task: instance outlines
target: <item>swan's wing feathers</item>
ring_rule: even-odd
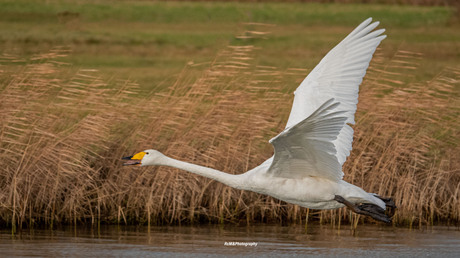
[[[382,34],[385,29],[373,30],[378,26],[378,22],[371,23],[372,19],[370,17],[355,29],[343,40],[326,55],[304,80],[296,90],[293,104],[290,116],[286,127],[288,128],[293,126],[307,118],[323,103],[328,99],[332,98],[341,103],[337,110],[346,112],[342,115],[347,117],[346,123],[355,124],[354,117],[358,100],[358,95],[359,87],[365,74],[373,54],[380,43],[386,36]],[[338,134],[336,139],[332,142],[336,150],[337,159],[341,166],[344,163],[352,148],[353,130],[349,125],[345,125]]]
[[[336,181],[342,179],[343,175],[340,164],[337,159],[335,146],[332,142],[336,139],[338,134],[345,124],[347,118],[344,111],[337,111],[340,104],[331,99],[322,105],[307,118],[292,127],[286,129],[269,142],[274,146],[275,152],[273,161],[267,172],[271,176],[290,178],[302,178],[308,176],[313,176],[327,178]]]

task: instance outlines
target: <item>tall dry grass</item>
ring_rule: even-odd
[[[248,30],[237,37],[242,44],[225,47],[211,62],[202,64],[189,63],[178,76],[176,82],[166,89],[156,89],[148,93],[140,91],[135,83],[127,81],[104,81],[96,71],[80,69],[76,73],[70,65],[59,62],[59,57],[68,53],[60,48],[26,60],[3,53],[0,62],[0,81],[0,168],[0,221],[13,226],[53,225],[64,223],[126,223],[171,224],[212,222],[233,223],[278,222],[303,223],[312,219],[335,224],[347,221],[355,224],[365,220],[343,209],[328,211],[313,211],[258,194],[233,189],[211,180],[166,167],[133,168],[121,166],[120,157],[148,148],[155,148],[170,156],[235,174],[241,173],[257,165],[272,155],[272,148],[267,141],[283,129],[290,110],[293,90],[308,72],[304,69],[284,69],[257,65],[257,41],[269,36],[270,26],[262,24],[246,24]],[[345,179],[371,192],[394,197],[398,208],[394,224],[425,224],[439,222],[458,222],[460,218],[460,198],[459,125],[457,121],[460,108],[459,93],[460,69],[448,68],[428,82],[415,82],[420,54],[399,50],[389,61],[377,53],[361,88],[353,152],[344,166]]]

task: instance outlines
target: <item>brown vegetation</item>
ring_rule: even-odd
[[[0,71],[0,168],[0,220],[14,226],[42,224],[103,222],[122,223],[172,224],[206,222],[254,223],[259,222],[282,222],[305,223],[305,219],[336,223],[346,221],[356,223],[363,220],[344,209],[332,211],[315,211],[288,204],[263,195],[233,189],[211,180],[166,167],[133,168],[121,166],[120,157],[148,148],[155,148],[173,157],[237,174],[257,165],[273,154],[268,140],[283,129],[291,106],[293,85],[299,83],[308,71],[303,69],[280,70],[276,67],[258,66],[254,60],[257,50],[253,45],[227,46],[212,62],[203,64],[188,64],[169,88],[148,93],[140,92],[136,85],[128,81],[103,81],[94,70],[73,71],[70,66],[57,60],[67,52],[59,49],[25,60],[3,54],[0,63],[19,63]],[[458,222],[460,218],[460,198],[459,125],[457,121],[460,105],[459,97],[460,69],[448,68],[431,80],[423,83],[413,81],[421,54],[399,50],[389,61],[380,56],[378,52],[361,87],[353,152],[344,166],[345,180],[362,187],[367,191],[394,197],[399,208],[394,219],[395,224]],[[266,34],[246,32],[244,38],[259,37]],[[267,29],[263,24],[251,24],[258,32]],[[197,70],[203,72],[195,79]]]

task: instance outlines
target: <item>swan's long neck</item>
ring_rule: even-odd
[[[247,184],[244,184],[244,174],[236,175],[226,173],[221,171],[206,167],[189,163],[171,158],[166,156],[165,155],[161,165],[169,166],[180,169],[202,176],[215,180],[227,185],[238,189],[242,189]]]

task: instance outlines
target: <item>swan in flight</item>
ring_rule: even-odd
[[[376,48],[387,35],[382,35],[384,29],[374,30],[380,22],[371,23],[372,17],[363,22],[325,56],[304,80],[296,90],[291,112],[284,130],[269,141],[274,147],[274,155],[263,163],[245,173],[236,175],[170,158],[155,150],[146,150],[125,158],[125,165],[149,166],[156,165],[169,166],[188,171],[215,180],[232,187],[268,195],[286,202],[313,209],[334,209],[346,206],[355,213],[366,215],[383,222],[390,223],[391,219],[384,211],[395,208],[393,199],[380,197],[376,194],[368,193],[362,189],[343,180],[342,166],[352,149],[353,131],[349,124],[355,124],[354,117],[357,106],[359,88]]]

